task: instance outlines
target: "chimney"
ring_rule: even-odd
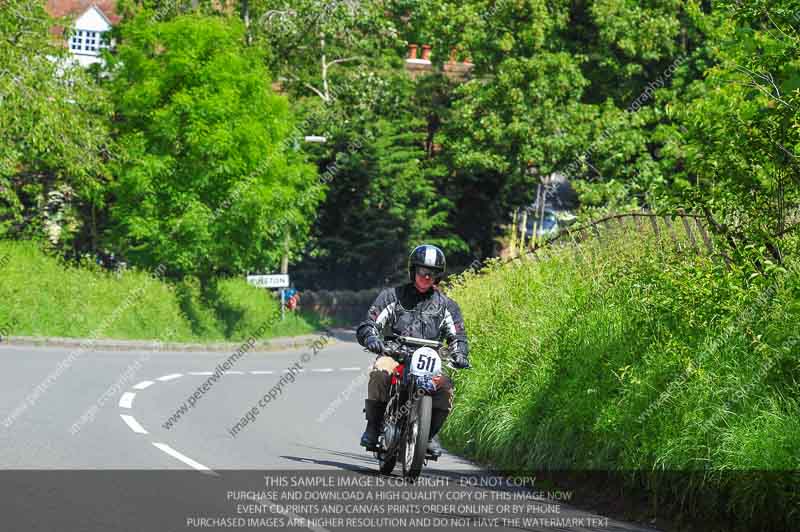
[[[422,46],[422,59],[425,60],[429,60],[430,55],[431,51],[431,46],[426,44]]]

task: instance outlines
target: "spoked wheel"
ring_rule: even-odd
[[[402,451],[403,476],[411,480],[415,480],[420,475],[426,454],[430,428],[432,409],[432,398],[426,394],[418,400],[416,406],[411,413],[403,444]]]

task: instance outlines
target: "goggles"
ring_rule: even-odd
[[[431,279],[435,279],[442,273],[438,270],[420,266],[416,268],[416,275],[426,278]]]

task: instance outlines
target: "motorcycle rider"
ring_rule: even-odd
[[[384,289],[377,297],[357,331],[358,342],[370,351],[379,355],[370,372],[365,410],[367,426],[360,443],[369,450],[374,450],[377,445],[379,432],[387,404],[391,374],[398,364],[391,356],[382,356],[384,330],[393,334],[440,341],[446,340],[452,348],[452,365],[458,368],[469,368],[467,338],[460,309],[456,303],[436,289],[435,284],[439,282],[445,273],[446,263],[444,254],[438,247],[426,244],[416,247],[411,253],[408,260],[409,283],[393,288]],[[443,374],[437,390],[432,396],[432,412],[428,452],[437,457],[442,453],[439,444],[434,437],[442,427],[451,409],[453,397],[452,384],[447,375]]]

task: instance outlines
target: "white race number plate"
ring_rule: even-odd
[[[426,375],[433,376],[441,374],[442,363],[437,351],[428,347],[421,347],[413,352],[410,367],[411,373],[415,375]]]

